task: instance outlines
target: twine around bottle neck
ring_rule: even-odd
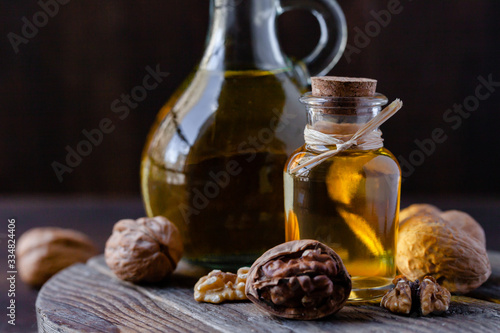
[[[354,135],[334,134],[327,134],[317,131],[306,126],[304,136],[306,144],[315,145],[336,145],[336,149],[327,151],[300,164],[291,167],[288,173],[294,174],[301,170],[305,171],[313,168],[329,158],[336,155],[341,152],[351,148],[360,150],[377,149],[383,146],[383,140],[381,136],[381,131],[377,128],[400,110],[403,104],[400,99],[396,99],[376,116],[360,128]]]
[[[305,143],[310,146],[332,146],[334,145],[338,147],[344,145],[352,138],[353,134],[340,134],[336,133],[332,134],[327,134],[312,128],[308,125],[304,130],[304,135]],[[383,147],[383,143],[382,132],[378,129],[376,129],[361,138],[353,145],[348,149],[355,150],[371,150]]]

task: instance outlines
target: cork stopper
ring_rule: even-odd
[[[325,76],[321,77],[311,77],[312,87],[312,96],[345,97],[370,97],[374,96],[376,90],[377,80],[366,78],[338,77],[334,76]]]

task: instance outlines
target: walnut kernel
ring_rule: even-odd
[[[384,295],[381,301],[381,306],[388,309],[393,313],[406,314],[410,314],[412,307],[412,288],[409,281],[405,276],[400,275],[394,278],[393,283],[395,286],[393,289]]]
[[[451,294],[447,289],[439,285],[433,277],[425,276],[421,283],[418,279],[414,282],[409,281],[406,277],[399,275],[392,282],[396,285],[392,290],[385,294],[381,301],[381,306],[394,313],[409,315],[410,313],[418,311],[418,313],[425,316],[429,314],[440,314],[446,311],[449,307],[451,300]]]
[[[182,255],[183,247],[179,231],[175,225],[165,218],[160,216],[149,218],[141,218],[137,220],[126,219],[118,221],[114,226],[112,234],[106,243],[105,254],[106,263],[118,278],[133,282],[157,282],[162,280],[174,271]]]
[[[427,276],[421,281],[419,290],[421,311],[424,316],[431,313],[438,314],[444,312],[448,309],[451,299],[451,294],[446,288],[442,287],[437,283],[435,279],[429,276]]]
[[[84,234],[75,230],[52,227],[41,227],[31,229],[22,234],[18,242],[17,253],[19,274],[21,279],[26,283],[34,287],[39,287],[45,283],[49,278],[61,270],[75,263],[81,262],[85,262],[91,257],[99,253],[91,240]]]
[[[219,270],[214,270],[207,275],[199,279],[194,288],[194,299],[199,302],[205,302],[218,304],[227,301],[232,301],[247,300],[245,293],[245,285],[249,268],[250,267],[243,267],[237,270],[237,274],[227,272],[227,273],[222,272]]]

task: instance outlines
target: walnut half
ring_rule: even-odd
[[[331,248],[317,241],[311,240],[299,240],[281,244],[269,250],[256,260],[249,271],[246,286],[246,295],[254,303],[261,308],[277,316],[293,319],[311,320],[321,318],[339,311],[347,300],[351,290],[351,280],[341,259]]]
[[[421,283],[418,279],[414,282],[409,281],[406,277],[399,275],[392,281],[395,286],[392,290],[385,294],[381,301],[381,306],[395,313],[408,315],[413,312],[418,312],[423,315],[434,314],[439,314],[445,312],[449,307],[451,300],[451,294],[447,289],[439,285],[433,277],[425,276]]]
[[[440,286],[433,277],[427,276],[426,275],[420,284],[419,292],[420,298],[420,302],[421,312],[424,316],[431,313],[435,314],[439,314],[445,312],[449,307],[451,299],[451,295],[449,291],[445,288]]]
[[[417,290],[412,286],[410,281],[405,277],[401,275],[395,277],[393,281],[394,287],[391,291],[385,294],[381,301],[381,306],[389,310],[394,313],[405,314],[410,314],[412,307],[412,299],[415,297],[411,294]]]
[[[226,301],[232,301],[247,300],[245,293],[245,285],[249,268],[250,267],[243,267],[237,270],[237,274],[231,273],[225,273],[218,270],[214,270],[207,275],[202,277],[196,284],[194,288],[194,297],[196,301],[201,302],[215,303],[216,304]]]

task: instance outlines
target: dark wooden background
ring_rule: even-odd
[[[139,159],[147,132],[158,110],[195,65],[203,52],[208,22],[208,0],[160,0],[142,1],[120,0],[75,0],[60,6],[59,11],[27,44],[21,44],[16,55],[6,35],[11,31],[20,35],[24,16],[30,20],[41,9],[35,0],[0,0],[0,193],[68,193],[137,194],[139,190]],[[358,54],[353,54],[350,63],[344,57],[330,74],[371,77],[379,80],[379,90],[392,98],[400,97],[405,103],[404,110],[383,127],[387,147],[396,155],[407,158],[416,147],[414,140],[428,139],[435,128],[442,128],[449,137],[405,181],[403,191],[425,193],[497,194],[500,177],[497,160],[498,128],[500,121],[500,87],[455,131],[442,119],[444,112],[474,93],[480,75],[500,81],[500,2],[493,0],[420,1],[400,0],[403,10]],[[64,162],[66,145],[73,147],[82,139],[82,130],[95,128],[104,117],[112,119],[116,127],[71,174],[65,174],[63,183],[58,181],[51,167],[53,161]],[[318,27],[311,15],[299,12],[287,14],[279,20],[283,48],[289,53],[301,58],[314,45],[318,35]],[[154,67],[158,65],[170,75],[125,119],[121,120],[109,110],[111,102],[141,83],[148,65]],[[347,17],[349,33],[348,43],[355,46],[356,27],[363,29],[373,18],[369,13],[387,8],[388,1],[358,0],[338,0]]]

